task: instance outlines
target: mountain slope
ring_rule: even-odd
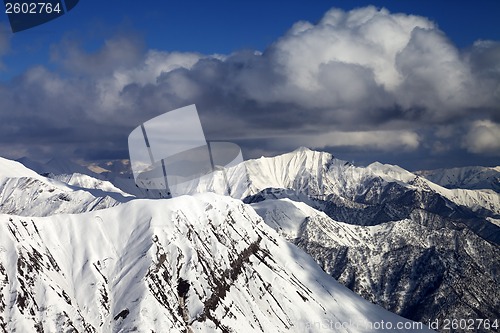
[[[110,207],[120,204],[116,199],[125,199],[121,195],[117,195],[103,191],[89,191],[74,187],[68,185],[58,181],[44,177],[27,168],[20,163],[0,158],[0,213],[30,216],[45,216],[60,213],[77,213]]]
[[[296,201],[302,201],[324,212],[334,220],[359,225],[375,225],[391,221],[399,221],[410,217],[412,211],[419,209],[447,218],[451,218],[463,224],[484,239],[500,244],[500,228],[493,222],[500,217],[500,195],[491,191],[447,189],[398,167],[376,163],[366,167],[356,167],[348,162],[336,159],[328,153],[315,152],[303,148],[294,152],[271,158],[262,158],[245,162],[227,171],[227,177],[229,181],[232,195],[241,198],[248,203],[255,202],[271,198],[290,198]],[[203,183],[200,188],[214,189]]]
[[[498,193],[500,192],[500,167],[486,167],[475,166],[471,167],[466,167],[445,169],[429,170],[417,171],[415,173],[435,183],[447,188],[478,189],[491,189]]]
[[[359,244],[367,244],[355,247],[337,241],[321,242],[337,230],[332,223],[322,223],[320,228],[313,233],[304,231],[307,237],[287,236],[313,257],[327,272],[364,297],[408,318],[425,322],[451,314],[464,315],[477,319],[498,318],[498,292],[500,263],[498,249],[500,243],[499,204],[500,196],[490,190],[477,190],[447,189],[398,167],[376,163],[364,168],[334,158],[330,154],[301,149],[294,152],[275,157],[250,160],[226,171],[232,195],[252,204],[267,204],[279,210],[279,199],[288,199],[302,203],[323,213],[331,220],[353,226],[381,228],[380,239],[356,239]],[[294,214],[295,208],[289,207],[281,213],[290,216],[289,224],[302,226],[303,216]],[[216,190],[217,179],[201,184],[198,189]],[[386,255],[381,263],[381,253]]]
[[[426,322],[438,318],[441,322],[448,318],[499,318],[500,298],[498,269],[500,265],[500,248],[485,241],[464,227],[421,210],[414,211],[409,219],[385,223],[374,226],[357,226],[335,221],[325,214],[302,203],[286,199],[263,201],[252,205],[268,224],[286,238],[310,254],[326,272],[365,298],[403,316]]]
[[[498,193],[488,190],[447,189],[397,166],[374,163],[366,167],[356,167],[329,154],[301,148],[291,153],[275,157],[250,160],[227,170],[225,175],[219,171],[190,184],[189,193],[212,191],[221,193],[228,188],[231,195],[253,205],[261,212],[276,211],[276,216],[289,216],[279,219],[281,233],[312,256],[326,272],[367,299],[408,318],[425,322],[449,316],[465,316],[473,319],[496,318],[499,298],[495,288],[499,283],[500,206]],[[122,179],[121,189],[128,188],[134,195],[156,197],[153,193],[136,188],[132,180],[115,177],[114,181]],[[88,181],[85,186],[96,186],[97,182]],[[275,228],[274,220],[262,215]],[[356,236],[360,232],[371,236]],[[289,228],[285,233],[284,220]],[[337,237],[339,232],[345,239]]]
[[[488,190],[448,189],[399,167],[376,162],[366,167],[357,167],[348,162],[334,158],[330,153],[313,151],[302,147],[293,152],[274,157],[249,160],[234,167],[226,169],[226,173],[216,172],[189,185],[181,195],[208,192],[223,193],[228,186],[232,197],[243,199],[270,188],[282,189],[320,199],[329,197],[327,201],[333,196],[356,202],[367,201],[363,197],[385,194],[385,190],[404,192],[418,191],[437,195],[449,201],[454,205],[463,206],[483,216],[500,218],[500,195]],[[102,189],[99,184],[105,183],[107,188],[116,187],[112,191],[129,194],[141,198],[161,198],[160,194],[156,191],[141,189],[136,186],[125,161],[115,161],[99,164],[119,171],[109,171],[98,175],[87,169],[67,161],[57,163],[48,163],[34,170],[40,173],[49,168],[52,178],[61,179],[70,178],[76,173],[86,175],[98,180],[85,182],[88,189]],[[110,182],[102,181],[103,176]],[[53,164],[62,165],[59,169]],[[34,163],[26,160],[29,165]],[[225,184],[226,179],[229,184]]]
[[[25,157],[16,160],[26,167],[40,174],[47,175],[73,174],[74,173],[85,174],[99,179],[99,175],[97,173],[93,173],[90,169],[71,161],[63,158],[51,158],[48,162],[44,163],[38,162]]]
[[[455,211],[462,206],[473,215],[484,217],[500,217],[500,196],[490,190],[482,190],[446,189],[408,171],[396,166],[374,163],[366,167],[357,167],[348,162],[334,158],[330,153],[312,151],[306,148],[300,148],[293,152],[273,157],[249,160],[227,169],[225,173],[217,172],[193,182],[185,190],[185,194],[205,192],[209,191],[219,193],[228,187],[232,197],[250,200],[264,191],[276,189],[279,193],[285,191],[287,196],[306,197],[320,201],[331,202],[339,199],[343,205],[357,206],[362,205],[376,206],[389,205],[397,201],[401,204],[401,198],[408,200],[404,205],[422,206],[427,209],[440,209],[444,213],[443,207],[430,207],[434,205],[441,204]],[[363,220],[358,219],[357,224],[376,223],[376,219],[371,218]],[[388,219],[399,220],[401,216],[393,216],[388,215]],[[223,183],[227,180],[227,187]],[[432,202],[437,200],[441,203]]]
[[[124,198],[130,197],[133,195],[123,191],[115,186],[115,185],[108,181],[98,179],[85,174],[74,173],[70,174],[63,174],[55,175],[51,176],[51,178],[76,188],[84,189],[89,190],[100,190],[107,193],[107,195],[113,196],[119,198],[118,200],[124,200]]]
[[[450,190],[432,183],[399,167],[378,163],[374,163],[366,167],[357,167],[348,162],[337,159],[328,153],[312,151],[306,148],[301,148],[293,152],[274,157],[247,161],[242,165],[236,167],[234,172],[228,171],[230,181],[232,186],[238,188],[240,176],[230,176],[247,173],[249,178],[246,192],[232,191],[241,198],[254,194],[267,188],[274,188],[293,189],[296,193],[300,193],[321,199],[330,196],[340,197],[353,201],[368,202],[372,201],[379,202],[382,194],[386,194],[384,190],[388,189],[392,191],[408,191],[417,190],[421,192],[436,193],[457,205],[464,206],[477,210],[484,209],[489,211],[493,214],[500,214],[500,196],[487,191],[473,191],[460,189]]]
[[[352,321],[377,323],[405,324],[410,328],[414,324],[360,298],[323,272],[308,255],[283,240],[259,218],[252,209],[238,201],[212,194],[182,197],[166,201],[137,200],[109,209],[84,214],[31,218],[0,216],[0,331],[138,332],[316,332],[318,325],[331,324],[332,330],[336,331],[334,324]],[[374,332],[369,326],[349,326],[349,332]]]
[[[46,163],[40,163],[25,157],[18,160],[18,162],[22,163],[25,167],[37,172],[38,174],[48,178],[57,180],[71,186],[97,194],[99,196],[104,195],[98,191],[102,191],[119,201],[128,201],[131,196],[139,198],[162,198],[161,194],[157,191],[139,188],[135,183],[128,160],[118,160],[89,165],[89,167],[85,167],[68,160],[62,159],[52,159]]]

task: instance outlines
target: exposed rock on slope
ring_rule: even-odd
[[[282,239],[258,217],[252,209],[238,201],[210,194],[193,197],[182,197],[166,201],[137,200],[103,211],[72,215],[57,215],[44,218],[31,218],[0,216],[0,332],[27,331],[124,332],[296,332],[315,331],[318,324],[350,322],[383,322],[413,327],[412,323],[362,299],[341,285],[321,270],[308,255]],[[370,327],[359,325],[350,327],[350,332],[371,332]]]

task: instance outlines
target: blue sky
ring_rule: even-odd
[[[289,29],[293,23],[302,20],[317,22],[327,10],[333,7],[348,10],[369,5],[388,8],[392,12],[400,12],[424,16],[434,21],[459,48],[466,48],[479,39],[500,40],[500,27],[497,22],[500,11],[500,2],[495,0],[473,1],[423,1],[419,0],[397,1],[370,1],[350,0],[330,1],[326,0],[298,1],[231,1],[227,0],[201,1],[186,0],[180,1],[149,0],[145,1],[93,0],[81,0],[75,10],[42,26],[11,35],[11,51],[3,58],[7,68],[0,74],[3,79],[9,78],[18,74],[27,67],[42,63],[50,65],[49,56],[50,46],[65,37],[79,39],[88,51],[94,50],[100,46],[105,38],[122,31],[135,33],[145,40],[145,47],[165,50],[192,51],[207,54],[218,53],[227,54],[240,49],[263,50]],[[0,19],[0,23],[7,24],[7,18],[4,14]]]
[[[243,146],[245,157],[249,158],[286,152],[300,146],[329,151],[342,158],[365,163],[377,160],[415,169],[469,165],[500,165],[500,52],[499,1],[312,1],[154,1],[82,0],[71,12],[47,24],[14,34],[8,31],[6,14],[0,17],[0,156],[15,158],[25,155],[40,160],[56,156],[87,160],[127,158],[127,134],[140,123],[174,108],[196,102],[208,139],[235,141]]]

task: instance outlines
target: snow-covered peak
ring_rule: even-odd
[[[301,178],[305,179],[314,176],[319,176],[323,171],[326,164],[334,158],[330,153],[314,151],[306,148],[301,148],[290,153],[283,154],[275,157],[262,157],[258,159],[244,162],[244,166],[249,174],[255,178],[251,179],[254,186],[259,186],[262,190],[262,186],[281,188],[280,187],[290,188]]]
[[[80,187],[72,186],[67,183],[45,177],[17,162],[0,158],[0,213],[4,213],[27,216],[44,216],[61,213],[76,213],[114,206],[125,200],[126,194],[121,192],[110,184],[102,184],[102,191],[98,188],[84,189]],[[107,188],[113,190],[109,192],[105,192]]]
[[[412,328],[415,324],[366,301],[341,285],[320,269],[311,257],[285,241],[262,221],[253,209],[237,200],[211,194],[185,196],[167,200],[137,200],[109,209],[91,213],[26,219],[0,215],[0,303],[7,306],[0,312],[1,324],[9,331],[64,331],[69,330],[101,332],[313,332],[326,323],[331,323],[333,332],[338,326],[347,325],[350,332],[373,332],[369,323],[392,323],[391,328],[378,331],[411,332],[416,330],[394,330],[398,321]],[[431,332],[425,328],[420,332]]]
[[[375,162],[367,166],[367,167],[373,174],[378,176],[388,181],[398,181],[407,183],[415,179],[416,175],[396,165],[384,164],[379,162]]]
[[[262,157],[256,160],[248,160],[247,163],[253,161],[261,161],[262,163],[275,164],[287,165],[289,170],[293,170],[297,171],[306,167],[317,166],[317,165],[333,159],[334,157],[330,153],[312,150],[306,147],[300,147],[295,150],[291,152],[271,157]]]
[[[301,146],[289,153],[294,154],[301,154],[299,153],[306,154],[310,154],[316,151],[314,150],[304,146]]]
[[[497,192],[500,192],[500,167],[489,167],[474,166],[470,167],[443,169],[418,171],[415,173],[435,183],[447,188],[480,189],[491,189]]]
[[[19,162],[14,161],[0,157],[0,178],[4,177],[13,178],[18,178],[27,177],[35,179],[42,179],[42,177],[34,171],[26,167]]]
[[[354,205],[363,204],[377,205],[389,200],[395,203],[402,198],[411,199],[416,208],[425,205],[421,200],[430,200],[430,196],[437,194],[447,201],[459,206],[465,206],[474,211],[487,210],[491,212],[488,216],[500,214],[500,197],[490,191],[476,191],[459,189],[449,190],[426,179],[418,176],[398,166],[378,163],[373,163],[367,167],[360,167],[334,157],[328,153],[315,151],[304,148],[292,152],[273,157],[263,157],[243,162],[222,172],[214,173],[202,179],[194,181],[187,190],[186,194],[213,192],[221,194],[228,193],[235,198],[253,201],[260,199],[253,196],[259,196],[261,192],[278,191],[281,197],[300,198],[306,197],[313,199],[330,201],[334,198]],[[420,195],[410,194],[418,191]]]

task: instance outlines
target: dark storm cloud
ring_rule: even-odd
[[[33,68],[0,89],[0,111],[2,118],[0,137],[2,144],[20,155],[38,145],[44,154],[51,151],[51,145],[77,157],[94,158],[117,152],[126,152],[127,136],[139,124],[164,112],[193,103],[197,105],[207,138],[239,142],[250,156],[287,151],[301,145],[322,149],[344,149],[373,154],[398,151],[439,156],[462,151],[479,156],[499,156],[500,78],[500,47],[498,42],[480,40],[466,50],[458,50],[432,22],[424,18],[367,7],[347,12],[331,9],[318,24],[299,22],[263,52],[241,51],[228,55],[213,55],[145,50],[139,39],[119,37],[106,41],[101,49],[88,54],[75,43],[66,41],[53,48],[53,60],[62,66],[60,71],[50,71],[42,66]]]

